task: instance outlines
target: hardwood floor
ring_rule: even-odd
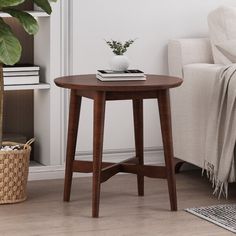
[[[219,227],[183,211],[183,209],[189,207],[209,205],[236,201],[236,186],[230,186],[235,191],[230,191],[230,199],[227,201],[223,199],[219,201],[213,196],[210,184],[206,179],[201,177],[200,171],[190,171],[177,174],[177,187],[179,210],[178,212],[170,212],[168,192],[166,180],[145,178],[145,197],[137,197],[136,175],[121,175],[114,177],[110,180],[102,185],[101,194],[100,219],[91,218],[91,210],[92,178],[86,178],[74,179],[72,187],[71,202],[67,203],[62,201],[63,195],[63,180],[39,181],[29,182],[28,189],[29,198],[26,202],[18,204],[0,206],[0,236],[26,236],[30,235],[35,236],[44,235],[71,236],[75,235],[90,236],[114,236],[151,235],[155,236],[168,235],[182,236],[203,235],[211,236],[216,235],[224,236],[233,234]]]

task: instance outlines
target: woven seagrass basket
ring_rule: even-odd
[[[21,202],[26,200],[27,196],[26,189],[28,176],[31,147],[30,144],[35,140],[31,139],[26,144],[22,144],[10,142],[3,142],[3,146],[7,146],[20,145],[23,149],[17,150],[4,151],[0,150],[0,204],[5,204]]]

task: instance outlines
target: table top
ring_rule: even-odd
[[[88,74],[86,75],[82,75],[66,76],[55,79],[54,81],[57,86],[69,89],[78,90],[82,90],[105,91],[148,91],[166,89],[177,87],[181,85],[183,81],[182,79],[176,77],[160,75],[145,75],[147,76],[145,81],[120,81],[104,82],[97,79],[95,74]]]

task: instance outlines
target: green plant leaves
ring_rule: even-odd
[[[33,2],[48,14],[50,15],[52,11],[50,4],[48,0],[32,0]]]
[[[13,65],[19,61],[21,54],[22,50],[21,45],[18,39],[14,35],[10,27],[4,22],[2,18],[0,18],[0,63],[3,63],[7,65]],[[20,23],[28,34],[33,35],[37,33],[39,28],[37,21],[28,13],[11,7],[21,5],[26,0],[0,0],[0,10],[5,12],[18,19]],[[50,2],[55,2],[58,0],[30,0],[37,5],[44,11],[48,14],[51,14],[52,10],[51,7]]]
[[[29,13],[14,9],[3,9],[3,11],[18,19],[27,33],[31,35],[37,33],[39,28],[38,24],[34,17],[29,14]]]
[[[124,44],[122,44],[122,42],[114,40],[108,41],[105,40],[105,41],[109,46],[112,50],[114,54],[119,55],[123,55],[127,50],[130,45],[134,43],[135,40],[129,40],[124,42]]]
[[[8,65],[13,65],[17,63],[19,61],[21,54],[22,49],[19,41],[16,37],[12,36],[5,35],[1,35],[0,38],[0,61],[5,64]]]
[[[5,64],[8,65],[13,65],[19,61],[21,54],[22,49],[19,41],[13,34],[10,27],[4,22],[2,18],[0,18],[0,62]]]
[[[15,6],[16,6],[24,2],[26,0],[1,0],[0,3],[0,8],[8,7]]]

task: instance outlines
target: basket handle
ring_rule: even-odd
[[[23,149],[27,149],[27,147],[31,145],[35,140],[35,138],[31,138],[31,139],[27,141],[24,145]]]

